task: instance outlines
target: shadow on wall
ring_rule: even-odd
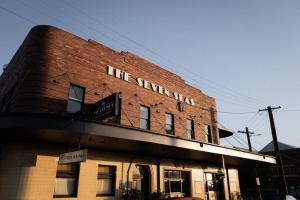
[[[11,200],[20,199],[26,199],[25,193],[28,189],[28,184],[31,180],[31,171],[36,165],[36,159],[37,159],[36,155],[32,155],[22,152],[22,147],[13,149],[13,147],[4,148],[1,145],[0,164],[0,169],[1,173],[0,180],[0,189],[1,199]]]

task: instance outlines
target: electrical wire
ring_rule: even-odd
[[[192,72],[184,66],[177,63],[175,63],[171,60],[163,56],[149,48],[142,44],[134,40],[123,34],[122,34],[109,26],[102,22],[98,19],[93,17],[85,12],[82,11],[82,9],[79,9],[72,4],[71,4],[64,0],[61,1],[61,2],[75,10],[88,18],[93,21],[111,31],[121,37],[144,49],[145,50],[161,58],[162,59],[167,61],[172,64],[176,66],[179,66],[189,72],[190,74],[195,75],[195,73],[196,72]],[[229,88],[227,88],[221,85],[214,82],[215,85],[216,84],[220,87],[226,88],[225,89],[245,97],[249,99],[254,100],[255,100],[257,104],[258,101],[254,98],[238,93],[235,91]],[[201,79],[211,82],[213,82],[211,80],[204,78],[201,77]],[[199,78],[199,74],[196,74],[197,76],[197,78]]]
[[[54,21],[58,21],[58,22],[63,24],[64,25],[69,27],[72,28],[72,27],[65,23],[61,20],[53,17],[49,15],[44,13],[37,9],[21,1],[17,1],[21,3],[25,6],[35,10],[41,14],[42,14],[50,18],[56,20]],[[127,46],[125,47],[132,49],[128,46],[123,44],[120,45]],[[26,21],[28,21],[35,24],[33,21],[29,20]],[[79,30],[82,34],[86,34],[84,33],[80,30]],[[114,39],[110,37],[108,38],[112,40]],[[116,42],[121,43],[118,41],[114,40]],[[18,16],[22,18],[22,16],[18,15]],[[104,34],[102,33],[98,33],[102,35]],[[96,31],[95,29],[92,30]],[[16,14],[15,12],[14,14]],[[90,26],[89,28],[91,28]],[[224,101],[223,99],[222,101]],[[230,103],[232,103],[231,101]]]

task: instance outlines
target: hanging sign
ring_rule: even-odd
[[[65,153],[60,155],[59,158],[59,164],[66,164],[80,162],[85,162],[87,158],[87,154],[88,150],[86,148],[85,150],[81,150],[72,152]]]
[[[94,104],[92,107],[93,107],[92,116],[93,114],[93,119],[98,120],[100,120],[109,117],[115,116],[119,116],[120,114],[120,101],[119,94],[117,93],[113,93],[115,94],[110,95],[103,99],[102,99]]]

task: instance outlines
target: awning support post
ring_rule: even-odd
[[[157,169],[157,192],[160,192],[161,191],[160,182],[160,158],[158,158],[157,161],[156,165]]]
[[[225,164],[224,154],[223,156],[222,154],[222,159],[223,173],[224,171],[225,178],[227,181],[227,189],[229,200],[231,200],[231,197],[230,184],[228,170],[228,169]],[[225,193],[225,197],[227,200],[226,195],[226,191]]]

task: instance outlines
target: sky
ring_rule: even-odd
[[[299,147],[300,137],[300,129],[298,125],[300,117],[300,94],[298,90],[300,86],[300,28],[300,0],[253,0],[249,1],[231,0],[169,0],[161,1],[129,0],[123,1],[109,0],[91,0],[87,1],[61,0],[0,0],[0,25],[1,29],[0,46],[0,74],[3,65],[8,63],[32,27],[36,25],[46,24],[55,26],[86,39],[90,38],[118,51],[129,51],[181,76],[186,82],[200,89],[206,94],[215,98],[217,103],[218,117],[219,126],[228,128],[234,131],[234,136],[220,140],[225,146],[247,147],[245,134],[237,133],[238,130],[245,130],[246,126],[256,134],[262,135],[251,137],[252,144],[258,151],[272,140],[269,120],[267,112],[258,112],[258,110],[271,106],[281,106],[281,109],[274,110],[274,117],[279,141],[288,144]]]

